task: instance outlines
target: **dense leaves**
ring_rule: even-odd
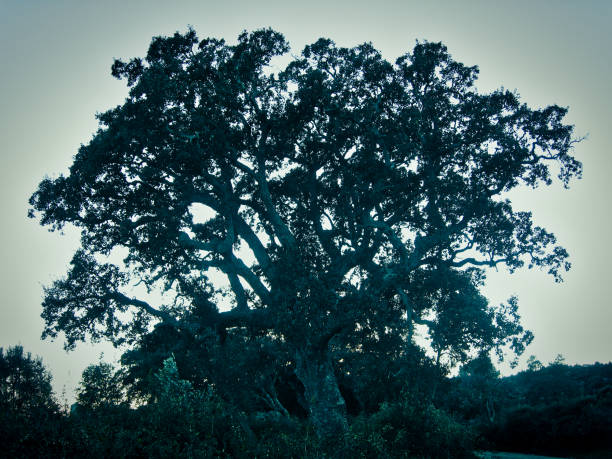
[[[100,362],[84,369],[77,402],[70,410],[60,410],[46,383],[41,391],[32,391],[33,384],[7,385],[6,381],[28,374],[27,381],[48,381],[50,376],[40,359],[32,357],[17,346],[3,354],[2,409],[0,413],[1,457],[169,457],[390,458],[400,457],[447,458],[474,457],[472,451],[477,448],[545,454],[566,457],[610,457],[612,432],[612,364],[569,366],[558,360],[536,371],[528,370],[511,377],[500,378],[487,354],[482,353],[462,367],[458,377],[450,378],[425,372],[397,373],[385,380],[386,368],[361,373],[359,379],[376,408],[358,407],[352,415],[346,441],[328,450],[314,433],[312,424],[306,419],[269,410],[260,411],[256,402],[246,410],[237,402],[224,400],[219,387],[198,387],[186,377],[173,356],[165,359],[150,377],[150,400],[133,399],[132,407],[106,383],[112,380],[117,390],[126,388],[117,378],[118,374],[110,364]],[[411,362],[395,362],[395,368],[412,369],[419,367],[415,348]],[[256,398],[255,392],[244,386],[233,390]],[[343,367],[342,373],[350,378],[350,371]],[[29,400],[17,405],[9,400]],[[431,385],[440,386],[434,394]],[[27,367],[34,369],[31,373],[22,370]]]
[[[0,405],[3,410],[24,411],[39,407],[52,410],[57,407],[52,395],[51,374],[44,366],[40,358],[35,358],[29,353],[25,353],[22,346],[12,346],[5,351],[0,347]]]
[[[559,359],[535,370],[529,369],[512,376],[500,378],[487,357],[482,355],[465,366],[456,378],[444,381],[444,391],[439,392],[438,404],[465,425],[470,425],[478,435],[481,448],[568,457],[609,457],[612,446],[611,400],[612,364],[577,365],[571,366],[565,364]]]
[[[123,397],[119,376],[110,364],[103,362],[94,365],[90,365],[83,371],[81,383],[77,391],[77,401],[80,406],[89,409],[97,409],[112,405],[117,405],[122,401]]]
[[[10,347],[5,351],[0,347],[0,437],[2,441],[0,457],[61,457],[66,441],[64,436],[66,424],[60,413],[60,408],[53,394],[51,384],[52,376],[39,357],[34,357],[20,345]]]
[[[562,123],[567,110],[556,105],[534,110],[521,103],[515,93],[503,90],[479,95],[474,85],[479,70],[454,61],[441,43],[419,43],[392,65],[370,44],[342,49],[326,38],[308,46],[277,75],[270,72],[270,60],[289,51],[281,34],[268,29],[241,34],[235,46],[213,38],[199,41],[191,29],[186,34],[154,38],[145,58],[114,62],[112,72],[131,88],[125,103],[99,115],[100,128],[91,141],[79,149],[68,175],[44,179],[30,199],[31,214],[55,230],[69,223],[81,229],[81,244],[67,276],[46,289],[44,303],[45,337],[65,332],[67,348],[81,340],[104,338],[142,348],[156,324],[174,328],[179,342],[210,347],[200,355],[219,356],[218,344],[240,345],[245,353],[258,356],[260,378],[289,368],[303,387],[306,408],[321,437],[332,438],[347,432],[346,408],[335,374],[343,358],[375,348],[378,340],[392,346],[379,355],[398,355],[413,345],[415,325],[427,327],[438,366],[459,364],[481,349],[509,347],[520,354],[532,336],[519,325],[516,300],[494,309],[478,291],[484,278],[483,268],[504,264],[512,271],[526,264],[546,269],[557,281],[569,266],[567,252],[557,244],[553,234],[533,224],[530,212],[516,212],[503,194],[519,185],[551,184],[551,166],[565,186],[581,172],[581,164],[572,157],[572,127]],[[174,299],[158,306],[126,294],[135,283],[170,294]],[[219,378],[220,367],[202,362],[201,384]],[[119,247],[128,254],[118,266],[105,261]],[[276,389],[268,386],[264,391],[274,402]],[[219,308],[223,297],[228,310]]]

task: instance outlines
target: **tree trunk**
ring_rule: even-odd
[[[296,358],[296,375],[303,385],[305,390],[305,398],[308,405],[309,415],[318,436],[324,445],[328,446],[344,442],[345,435],[348,431],[347,413],[345,401],[340,392],[331,361],[325,350],[315,350],[309,349],[305,351],[298,351]]]

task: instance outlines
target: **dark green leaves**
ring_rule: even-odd
[[[172,323],[172,317],[188,317],[202,292],[225,299],[239,314],[234,318],[240,326],[253,325],[254,311],[266,311],[266,327],[296,347],[335,339],[347,346],[362,335],[374,339],[386,329],[409,342],[415,322],[431,327],[434,346],[461,361],[472,351],[526,338],[511,310],[493,311],[478,291],[482,277],[468,268],[505,265],[512,271],[524,265],[546,269],[557,281],[568,266],[566,250],[557,245],[554,235],[533,224],[530,213],[516,212],[503,195],[517,186],[549,184],[556,173],[564,184],[581,173],[581,164],[570,155],[574,140],[571,126],[562,123],[567,110],[556,105],[534,110],[521,103],[517,94],[503,90],[481,95],[474,88],[479,69],[455,62],[442,43],[419,43],[392,65],[369,43],[346,49],[325,38],[310,45],[277,75],[270,72],[271,59],[290,50],[282,34],[268,29],[241,33],[235,46],[216,39],[198,40],[194,31],[153,39],[145,58],[114,62],[112,73],[131,87],[127,102],[99,116],[101,127],[91,142],[80,149],[67,177],[43,180],[31,199],[31,214],[55,230],[70,222],[81,229],[83,250],[77,253],[67,278],[48,287],[44,304],[47,336],[66,331],[69,347],[85,336],[130,339],[146,331],[147,316]],[[93,255],[109,255],[117,246],[127,251],[125,271],[151,288],[159,286],[178,295],[171,316],[118,292],[128,277],[118,267],[94,261]],[[206,206],[211,215],[199,221],[192,209]],[[225,276],[225,286],[209,281],[212,272]],[[496,314],[507,317],[509,323],[500,327]],[[133,322],[122,320],[129,309]]]
[[[77,341],[84,341],[87,336],[94,340],[98,340],[103,337],[119,343],[126,327],[117,317],[118,313],[123,312],[127,309],[127,305],[121,303],[117,295],[119,287],[125,284],[127,276],[119,272],[118,267],[108,264],[98,264],[93,257],[80,249],[74,256],[71,262],[71,268],[66,278],[55,281],[50,287],[45,288],[45,295],[42,316],[46,325],[42,337],[56,337],[60,331],[64,332],[66,337],[65,348],[73,348]]]

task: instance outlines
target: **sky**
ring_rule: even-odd
[[[310,0],[306,2],[278,1],[172,1],[0,0],[0,275],[0,348],[19,344],[42,359],[53,374],[55,392],[70,402],[84,366],[97,362],[102,352],[106,361],[116,361],[121,353],[107,344],[82,344],[69,354],[63,350],[63,340],[40,341],[42,288],[63,275],[78,244],[78,232],[67,228],[64,235],[49,232],[27,217],[28,199],[44,177],[66,173],[79,146],[89,141],[98,127],[94,116],[123,102],[128,92],[123,82],[110,77],[112,60],[144,56],[152,36],[167,35],[193,27],[200,38],[217,37],[234,44],[240,31],[271,27],[285,35],[295,55],[319,37],[331,38],[341,47],[370,42],[390,61],[412,50],[416,40],[443,41],[455,60],[480,67],[479,90],[486,92],[501,87],[518,91],[523,101],[534,108],[554,104],[570,107],[566,122],[575,125],[575,134],[586,138],[575,147],[574,154],[584,165],[583,180],[572,182],[569,191],[558,185],[536,190],[517,190],[509,195],[516,209],[532,211],[536,223],[555,233],[560,243],[569,251],[573,267],[561,285],[542,272],[525,270],[511,275],[503,268],[490,272],[484,292],[494,305],[517,294],[524,326],[534,332],[535,339],[522,358],[522,366],[531,353],[546,364],[561,353],[571,365],[612,361],[612,304],[609,296],[612,222],[608,177],[612,177],[612,98],[608,87],[612,70],[612,2],[602,1],[414,1]]]

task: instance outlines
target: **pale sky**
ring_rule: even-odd
[[[63,275],[78,244],[78,233],[68,230],[64,236],[49,232],[27,217],[27,200],[45,175],[55,176],[67,170],[80,144],[89,142],[98,125],[93,115],[122,103],[127,93],[124,83],[110,77],[112,59],[144,56],[152,36],[173,34],[193,26],[200,38],[215,37],[234,43],[240,31],[271,27],[285,35],[295,54],[321,36],[330,38],[341,46],[352,46],[369,41],[390,61],[412,49],[416,40],[443,41],[455,60],[480,67],[479,89],[486,92],[502,86],[519,92],[523,101],[534,107],[556,104],[570,108],[566,121],[576,126],[576,134],[588,138],[576,146],[574,154],[584,164],[584,178],[565,190],[558,185],[535,191],[517,191],[510,196],[517,209],[533,210],[535,222],[555,233],[560,243],[569,251],[573,267],[561,285],[542,272],[525,270],[510,276],[504,268],[491,272],[485,293],[493,304],[503,301],[513,294],[518,295],[523,324],[536,335],[521,362],[532,353],[546,364],[561,352],[570,364],[612,361],[612,310],[609,290],[612,253],[609,179],[612,175],[612,99],[609,86],[612,69],[612,1],[408,1],[312,0],[303,2],[279,1],[169,1],[0,0],[0,206],[3,218],[0,227],[0,348],[21,343],[26,350],[41,356],[53,374],[55,391],[60,395],[64,387],[69,400],[85,366],[96,361],[101,351],[111,362],[121,354],[108,345],[79,344],[76,351],[65,354],[62,341],[40,341],[42,286]]]

